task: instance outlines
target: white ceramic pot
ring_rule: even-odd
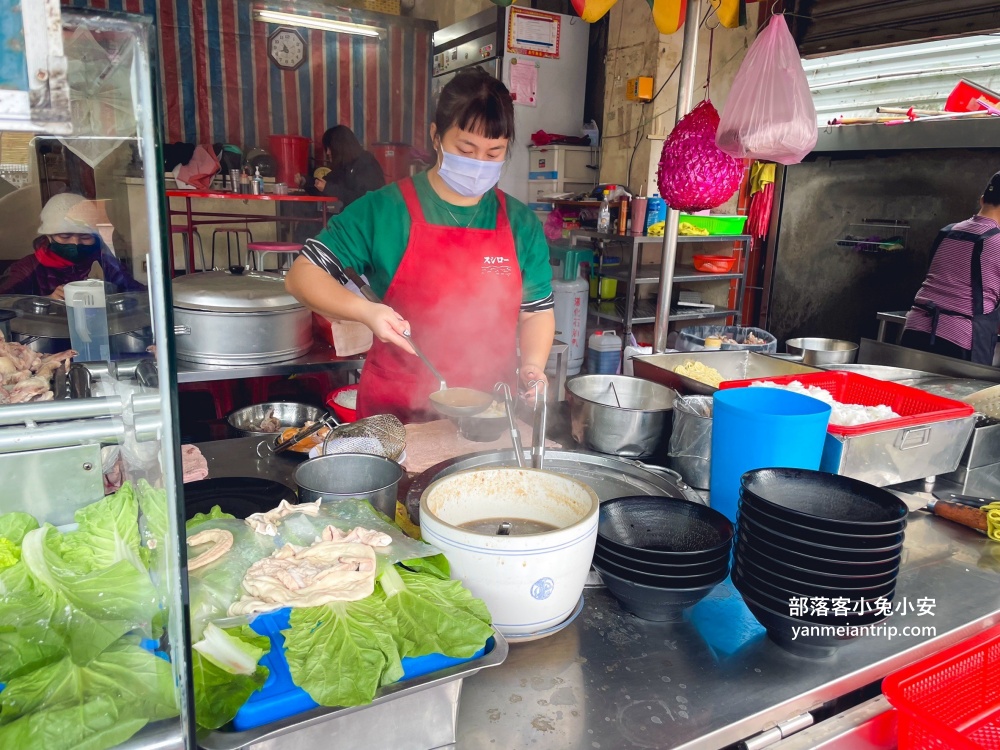
[[[487,605],[498,630],[505,635],[527,635],[555,625],[568,618],[579,601],[594,554],[598,522],[599,498],[587,485],[563,475],[530,469],[500,468],[459,472],[435,481],[422,494],[420,504],[421,537],[444,552],[451,565],[452,577],[459,580]],[[525,519],[555,526],[555,530],[531,534],[503,536],[464,529],[461,525],[491,519],[504,520]]]

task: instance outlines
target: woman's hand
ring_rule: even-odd
[[[326,183],[325,179],[317,178],[314,181],[314,185],[315,189],[321,193],[323,193],[325,189]]]
[[[519,375],[521,383],[525,389],[524,399],[530,404],[534,404],[536,396],[536,387],[535,383],[541,383],[543,388],[547,389],[548,385],[547,377],[544,371],[544,366],[540,366],[532,364],[523,364],[519,371]]]
[[[410,324],[390,307],[383,304],[369,303],[361,321],[365,325],[372,330],[374,336],[383,342],[393,344],[411,354],[416,354],[402,334],[409,331]]]
[[[52,299],[59,300],[65,300],[65,292],[64,285],[60,285],[48,296]]]

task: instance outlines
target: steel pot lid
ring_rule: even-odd
[[[51,338],[70,338],[66,306],[63,301],[41,296],[27,295],[1,298],[2,306],[16,312],[17,317],[10,321],[11,330],[21,335]],[[129,292],[125,293],[109,294],[106,298],[106,306],[109,334],[114,335],[147,329],[151,326],[151,321],[148,295],[144,292]]]
[[[214,271],[185,275],[173,280],[173,300],[176,307],[186,309],[219,312],[238,312],[242,313],[282,311],[304,307],[294,297],[285,291],[284,278],[276,275],[248,271],[241,274],[234,274],[229,271]]]

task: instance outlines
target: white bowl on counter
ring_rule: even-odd
[[[587,485],[562,475],[532,469],[500,468],[458,472],[436,481],[425,490],[419,503],[422,539],[440,549],[450,561],[452,576],[485,602],[492,615],[495,627],[505,636],[530,635],[561,623],[572,614],[580,599],[594,553],[598,520],[599,498]],[[524,521],[556,527],[535,533],[516,533]],[[496,535],[495,530],[504,519],[515,523],[512,535]],[[468,523],[491,530],[481,531],[462,527]]]

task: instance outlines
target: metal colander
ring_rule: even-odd
[[[327,433],[318,455],[325,455],[341,453],[361,453],[380,456],[395,461],[401,456],[405,448],[406,435],[404,426],[398,418],[393,415],[383,414],[363,418],[357,421],[336,426]]]

